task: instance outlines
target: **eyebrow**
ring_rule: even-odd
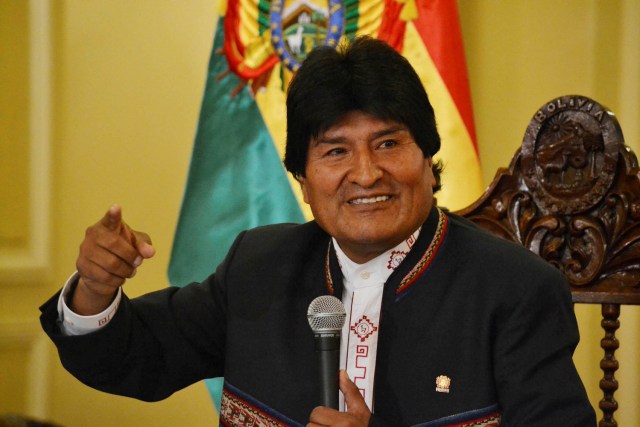
[[[393,125],[389,127],[378,131],[372,134],[370,139],[373,140],[400,132],[404,131],[409,132],[409,129],[404,125]],[[323,135],[316,138],[313,145],[317,146],[321,144],[338,144],[344,142],[344,137],[340,136],[329,138]]]
[[[374,133],[372,139],[375,139],[389,135],[404,131],[408,132],[408,128],[406,126],[402,125],[396,125],[385,129],[384,129]]]

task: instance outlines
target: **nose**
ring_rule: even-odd
[[[349,182],[353,183],[365,188],[371,188],[376,182],[382,178],[383,174],[382,168],[380,167],[374,154],[367,150],[358,150],[353,157],[353,161],[348,176]]]

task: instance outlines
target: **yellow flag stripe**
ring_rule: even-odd
[[[482,193],[482,178],[480,165],[473,147],[472,140],[449,92],[413,23],[409,22],[406,29],[403,54],[415,68],[425,87],[435,111],[438,128],[442,141],[441,151],[435,157],[443,161],[445,168],[442,178],[443,188],[441,192],[437,194],[438,204],[452,210],[456,210],[467,206],[477,199]]]
[[[284,158],[286,139],[286,103],[285,94],[282,90],[281,86],[281,82],[279,78],[270,78],[265,90],[260,90],[256,95],[256,101],[261,112],[263,119],[276,147],[280,158]],[[309,205],[304,202],[300,186],[291,174],[287,174],[292,189],[306,219],[310,221],[313,217]],[[272,76],[276,76],[280,75],[281,65],[279,64],[274,67]]]

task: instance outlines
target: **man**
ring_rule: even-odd
[[[42,326],[56,343],[63,365],[84,383],[101,390],[147,400],[163,399],[175,391],[206,377],[225,376],[220,419],[224,425],[485,425],[595,425],[595,418],[571,358],[579,337],[567,285],[560,273],[532,253],[484,233],[464,220],[434,205],[433,191],[439,187],[440,167],[431,160],[440,147],[433,110],[417,75],[406,60],[383,42],[361,37],[338,51],[327,48],[312,52],[292,81],[287,96],[288,126],[285,166],[297,179],[316,219],[309,223],[272,225],[240,233],[222,264],[203,282],[180,289],[168,288],[129,301],[120,287],[154,251],[148,237],[123,223],[120,207],[112,207],[102,220],[88,230],[77,263],[78,271],[61,291],[42,307]],[[317,406],[319,389],[313,339],[306,320],[306,308],[315,297],[330,293],[342,299],[347,309],[340,354],[340,411]]]

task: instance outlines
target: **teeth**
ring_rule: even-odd
[[[386,200],[390,199],[390,196],[376,196],[378,197],[364,198],[360,198],[350,201],[351,204],[367,204],[386,201]]]

